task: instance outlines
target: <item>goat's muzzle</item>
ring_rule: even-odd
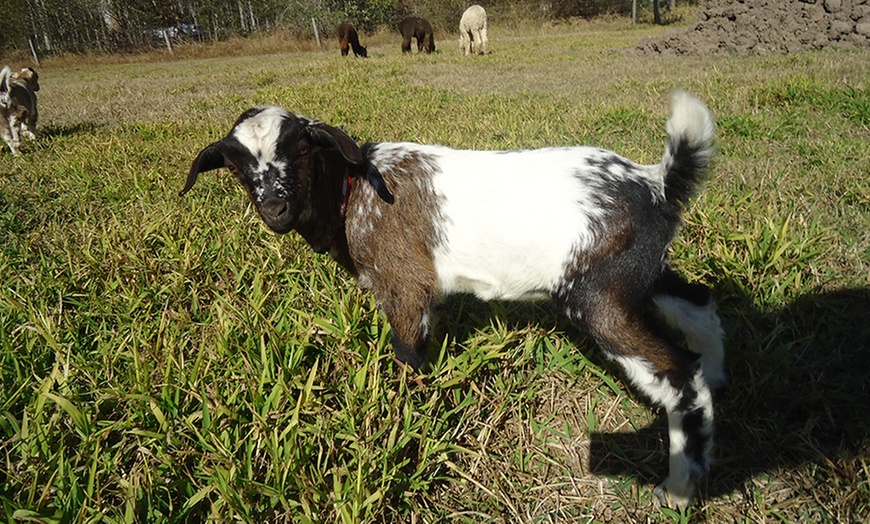
[[[292,230],[295,224],[296,218],[295,214],[291,211],[291,205],[285,199],[275,198],[271,198],[265,200],[257,206],[261,217],[268,227],[277,233],[282,234],[287,233]]]

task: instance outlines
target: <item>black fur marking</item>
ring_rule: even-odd
[[[662,269],[661,263],[650,263],[664,260],[669,245],[679,224],[679,217],[668,210],[650,205],[651,188],[643,182],[633,177],[619,177],[602,167],[593,172],[578,170],[575,174],[585,185],[594,189],[590,191],[594,204],[607,212],[596,227],[601,235],[613,238],[620,235],[625,243],[622,250],[613,254],[596,267],[588,267],[581,281],[587,289],[607,289],[620,296],[620,304],[633,304],[638,311],[642,309],[660,276]],[[606,162],[600,165],[611,165]]]
[[[636,166],[626,159],[612,152],[601,150],[601,156],[593,157],[587,159],[587,164],[591,167],[595,168],[607,176],[624,176],[636,171]],[[619,170],[612,169],[615,165]]]
[[[683,415],[682,424],[682,428],[686,438],[685,451],[687,456],[692,460],[695,465],[705,465],[705,448],[710,436],[704,429],[703,408],[698,408]]]
[[[711,294],[709,288],[702,284],[693,284],[686,281],[667,266],[656,285],[655,293],[673,296],[685,300],[697,306],[702,307],[707,305],[711,299]]]
[[[688,410],[695,402],[698,396],[698,394],[691,383],[685,383],[682,388],[680,400],[676,407],[677,410],[682,411]]]
[[[696,193],[700,181],[706,176],[707,162],[698,156],[699,148],[691,144],[686,136],[668,137],[668,149],[673,156],[673,162],[665,178],[665,195],[668,202],[679,208],[685,207]]]
[[[393,333],[392,340],[392,344],[397,358],[402,362],[411,366],[415,370],[419,371],[425,362],[425,348],[427,344],[425,339],[420,348],[416,349],[401,340]]]

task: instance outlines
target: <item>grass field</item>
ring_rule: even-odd
[[[336,43],[245,57],[244,41],[226,58],[201,49],[97,62],[83,57],[49,61],[41,68],[40,137],[17,158],[0,150],[0,508],[6,522],[501,522],[865,522],[870,515],[870,50],[715,58],[640,56],[628,51],[642,38],[662,30],[613,21],[531,29],[491,28],[492,55],[465,59],[445,37],[433,56],[402,56],[392,35],[370,36],[368,60],[340,59]],[[679,85],[704,98],[717,117],[719,153],[713,174],[688,213],[671,257],[679,273],[714,287],[727,330],[727,365],[733,380],[717,398],[717,463],[695,506],[685,514],[659,509],[651,489],[666,474],[666,425],[659,412],[637,397],[591,343],[548,304],[487,304],[462,296],[443,304],[433,352],[435,364],[419,385],[390,358],[389,329],[370,295],[361,291],[327,258],[310,255],[299,236],[270,234],[229,175],[206,175],[184,199],[177,196],[195,153],[224,134],[242,111],[255,104],[274,104],[342,127],[361,141],[408,140],[485,150],[593,143],[642,162],[657,163],[663,151],[668,92]]]

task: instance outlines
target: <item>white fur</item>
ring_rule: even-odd
[[[684,509],[690,505],[695,488],[694,483],[691,479],[691,463],[685,452],[686,437],[681,427],[682,415],[668,412],[669,462],[669,473],[665,480],[655,488],[654,492],[664,506],[679,509]]]
[[[650,399],[660,404],[670,412],[675,408],[678,401],[680,392],[673,388],[667,380],[661,377],[657,377],[653,371],[651,365],[647,362],[641,359],[621,356],[612,357],[623,369],[628,379]]]
[[[700,355],[700,364],[707,382],[711,388],[718,388],[728,380],[724,367],[724,359],[725,353],[723,343],[724,332],[721,326],[721,322],[716,310],[715,302],[711,300],[707,305],[700,307],[673,296],[658,296],[653,299],[659,312],[669,325],[678,329],[684,334],[688,349]]]
[[[10,66],[5,66],[0,72],[0,107],[8,107],[10,102],[9,95],[10,84],[9,83],[12,73]]]
[[[706,475],[713,462],[712,453],[712,440],[708,440],[704,453],[704,470],[685,454],[687,439],[682,427],[684,412],[668,410],[669,460],[669,472],[667,478],[654,490],[663,505],[674,508],[685,509],[690,505],[695,489],[695,485],[692,479],[702,478]],[[713,417],[712,394],[700,372],[695,375],[693,385],[697,393],[697,397],[694,403],[685,412],[689,412],[700,408],[703,413],[703,423],[702,432],[712,436],[713,428]]]
[[[462,15],[459,26],[460,34],[460,49],[466,56],[474,53],[481,54],[489,53],[489,44],[487,32],[487,14],[483,7],[479,5],[471,5]]]
[[[573,252],[587,248],[594,243],[596,234],[591,220],[605,212],[594,203],[589,188],[572,175],[572,170],[579,168],[588,152],[585,148],[496,153],[439,149],[437,155],[440,172],[434,177],[433,185],[442,202],[440,210],[445,241],[434,255],[442,293],[465,292],[472,293],[485,300],[547,298],[561,281]]]
[[[712,114],[701,100],[681,89],[677,89],[672,92],[670,101],[671,109],[671,115],[666,124],[666,131],[670,137],[681,136],[687,138],[692,145],[707,144],[712,145],[715,132],[715,125]],[[672,162],[672,153],[668,147],[661,164],[666,173]],[[714,151],[711,145],[704,148],[702,153],[708,161]]]
[[[702,432],[711,435],[713,430],[713,413],[712,394],[701,371],[695,374],[692,385],[697,394],[695,401],[684,411],[677,409],[680,393],[672,387],[666,379],[656,376],[649,364],[641,359],[621,356],[617,356],[613,359],[620,364],[631,382],[652,400],[666,408],[668,417],[669,459],[669,475],[654,491],[666,507],[685,508],[690,504],[695,487],[692,479],[702,477],[708,473],[706,469],[702,471],[686,454],[687,437],[683,429],[683,420],[685,413],[700,409],[703,414],[703,423]],[[712,441],[708,441],[704,454],[707,469],[712,463]]]
[[[276,107],[267,107],[255,118],[249,118],[239,123],[233,130],[233,136],[246,148],[250,151],[252,155],[258,162],[257,173],[261,174],[267,171],[271,166],[284,170],[283,162],[277,161],[277,152],[276,148],[282,124],[291,115],[286,111]]]

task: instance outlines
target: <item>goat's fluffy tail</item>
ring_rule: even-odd
[[[0,72],[0,107],[7,108],[10,104],[10,87],[9,82],[12,76],[12,72],[9,66],[5,66]]]
[[[0,72],[0,93],[8,95],[9,89],[10,88],[9,83],[10,77],[11,79],[12,72],[9,66],[5,66]]]
[[[671,115],[665,126],[668,135],[666,149],[661,164],[664,175],[665,197],[667,202],[678,207],[684,207],[694,195],[707,173],[714,150],[714,136],[715,126],[712,114],[702,101],[682,90],[675,90],[671,96]]]

